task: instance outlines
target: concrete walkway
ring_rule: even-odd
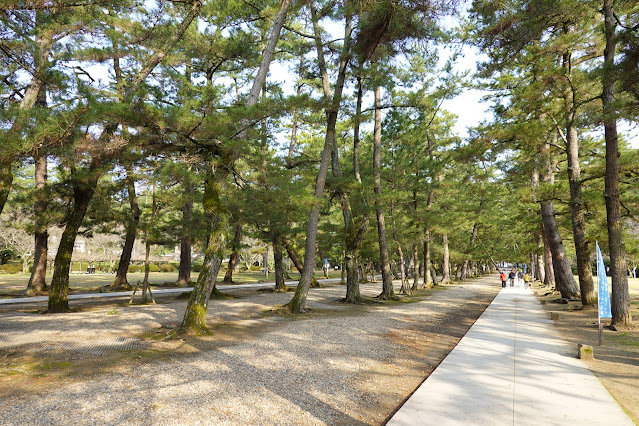
[[[566,343],[558,335],[544,311],[529,289],[509,288],[503,289],[456,347],[389,421],[387,425],[548,425],[630,425],[634,424],[583,362],[576,358],[577,348]]]

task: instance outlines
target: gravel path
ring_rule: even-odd
[[[296,318],[261,315],[264,311],[290,300],[292,294],[245,293],[245,298],[210,302],[208,324],[223,324],[241,332],[241,340],[216,342],[215,337],[186,340],[192,347],[189,353],[172,355],[159,361],[126,365],[113,372],[96,374],[56,384],[49,389],[5,397],[0,400],[0,425],[42,424],[266,424],[304,424],[380,424],[411,389],[393,389],[394,375],[407,357],[421,357],[420,353],[407,353],[407,346],[392,335],[418,339],[418,328],[445,331],[448,321],[475,301],[481,299],[482,310],[498,291],[494,278],[483,278],[461,285],[449,286],[416,303],[401,303],[379,306],[352,307],[334,303],[346,290],[341,286],[311,289],[307,306],[318,310],[318,314]],[[187,301],[171,300],[164,304],[106,309],[99,309],[71,314],[43,315],[32,313],[0,312],[0,354],[16,351],[69,353],[69,359],[105,359],[117,352],[150,347],[161,347],[162,343],[140,338],[141,334],[175,324],[181,319]],[[374,296],[380,292],[380,285],[362,285],[363,296]],[[425,374],[422,368],[409,370],[417,376],[411,379],[418,384]]]

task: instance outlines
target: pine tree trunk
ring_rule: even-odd
[[[543,256],[544,262],[544,268],[545,274],[543,284],[544,282],[544,286],[547,286],[555,289],[555,281],[554,270],[552,262],[552,253],[544,230],[542,234],[544,243],[544,252]],[[543,224],[542,229],[543,231]]]
[[[381,185],[381,86],[377,85],[374,89],[375,115],[373,146],[373,163],[374,185],[374,191],[376,195],[375,206],[377,221],[378,238],[380,257],[380,264],[382,272],[382,280],[383,288],[382,292],[378,297],[385,300],[395,298],[394,294],[389,262],[388,249],[386,235],[385,217],[383,211],[382,203],[380,199],[382,194]]]
[[[46,272],[48,249],[48,233],[47,229],[48,223],[47,212],[48,196],[46,188],[47,180],[47,155],[36,155],[34,159],[35,161],[35,184],[36,190],[34,208],[35,224],[34,228],[35,240],[34,261],[33,268],[25,294],[32,295],[42,293],[48,290],[46,283]]]
[[[571,269],[563,244],[556,221],[553,204],[551,200],[544,200],[540,202],[543,226],[547,244],[552,255],[551,259],[553,267],[553,274],[555,281],[555,286],[564,298],[573,298],[577,296],[579,290]],[[542,148],[540,154],[541,159],[544,163],[544,182],[554,184],[554,164],[550,150],[550,144],[546,143]],[[555,131],[554,136],[556,142],[557,135]]]
[[[222,192],[222,182],[227,175],[226,169],[218,168],[216,173],[208,176],[206,184],[203,203],[204,211],[209,222],[209,234],[202,269],[190,297],[179,331],[191,331],[197,333],[208,333],[206,322],[207,305],[215,286],[217,277],[226,246],[226,236],[225,229],[227,214],[220,203],[220,196]]]
[[[552,256],[553,269],[555,276],[555,286],[564,298],[573,298],[577,296],[579,290],[576,282],[574,279],[557,225],[552,201],[545,201],[541,203],[542,218],[547,239]]]
[[[69,312],[68,298],[69,276],[72,257],[76,236],[81,225],[91,200],[94,196],[98,181],[99,175],[94,169],[89,175],[81,178],[76,177],[73,186],[73,206],[67,219],[65,228],[62,234],[54,263],[54,271],[49,292],[48,311],[52,313],[65,312]]]
[[[0,214],[2,213],[10,192],[13,180],[12,165],[10,159],[1,159],[0,162]]]
[[[241,240],[242,228],[242,224],[240,220],[238,220],[235,225],[234,238],[232,244],[232,252],[229,259],[229,263],[227,268],[223,282],[229,283],[233,283],[233,273],[238,261],[239,257],[239,251]]]
[[[433,279],[431,275],[431,265],[430,242],[430,229],[427,227],[425,231],[425,234],[423,247],[424,251],[423,255],[424,259],[424,281],[423,288],[431,288],[433,285]]]
[[[361,297],[359,285],[359,263],[356,254],[347,249],[345,257],[345,265],[347,277],[347,285],[345,301],[347,303],[357,303],[361,301]]]
[[[538,233],[537,243],[536,264],[536,279],[542,283],[545,283],[546,272],[544,256],[544,247],[543,230],[543,226]]]
[[[627,266],[625,255],[620,208],[619,179],[619,151],[616,118],[617,117],[614,94],[615,72],[616,24],[613,8],[613,0],[604,0],[604,10],[606,45],[604,55],[603,95],[602,93],[604,126],[606,146],[606,168],[604,197],[606,202],[607,221],[610,257],[610,272],[612,279],[612,297],[611,301],[612,319],[611,325],[628,326],[632,324],[631,303],[626,272]]]
[[[363,190],[362,195],[360,206],[364,212],[359,219],[359,226],[355,227],[355,218],[352,217],[352,211],[349,205],[342,200],[342,208],[344,219],[346,236],[345,247],[345,260],[344,264],[347,284],[345,303],[360,303],[361,297],[359,286],[359,250],[369,225],[368,206],[367,200],[363,195]],[[358,72],[357,79],[357,93],[356,110],[354,119],[353,140],[353,176],[360,188],[362,183],[360,172],[359,157],[360,127],[363,92],[362,79]],[[361,72],[361,66],[358,71]],[[348,202],[348,198],[344,201]]]
[[[150,254],[151,246],[149,238],[149,230],[147,229],[145,233],[145,252],[144,271],[144,275],[142,287],[142,304],[148,304],[148,298],[147,293],[149,284],[150,262]]]
[[[191,250],[192,249],[191,238],[192,231],[191,227],[193,206],[193,202],[192,198],[193,194],[193,189],[190,180],[187,180],[184,185],[184,189],[187,200],[184,204],[182,210],[182,234],[180,244],[180,262],[178,270],[178,278],[176,284],[179,287],[186,287],[190,285],[191,281],[191,269],[192,265]]]
[[[273,244],[274,262],[275,286],[275,291],[286,291],[287,288],[284,280],[283,259],[282,251],[278,236],[274,235],[272,243]]]
[[[447,284],[451,282],[450,273],[450,257],[448,243],[448,238],[447,233],[443,233],[442,236],[443,251],[442,272],[442,278],[441,283]]]
[[[150,261],[150,254],[151,248],[150,237],[150,233],[153,228],[155,224],[155,219],[158,209],[156,193],[156,182],[153,178],[152,189],[152,213],[148,224],[145,231],[145,255],[144,268],[145,272],[143,281],[142,292],[142,304],[148,304],[147,296],[147,292],[149,285]]]
[[[128,269],[131,263],[132,253],[137,233],[140,217],[140,211],[135,190],[135,180],[132,174],[132,169],[130,164],[126,164],[125,167],[127,175],[125,180],[127,187],[130,209],[130,215],[126,230],[125,241],[120,258],[116,275],[114,281],[110,286],[110,290],[130,290],[131,288],[128,282],[127,277]]]
[[[286,250],[290,260],[291,260],[298,271],[301,274],[304,268],[304,266],[297,253],[293,246],[285,239],[281,239],[281,243]],[[321,287],[319,283],[314,276],[311,279],[311,288],[317,288]]]
[[[417,242],[414,242],[412,249],[412,261],[413,281],[412,290],[415,291],[418,289],[419,283],[419,266],[418,257],[419,255]]]
[[[307,225],[304,261],[304,268],[295,293],[292,299],[287,305],[292,313],[301,313],[306,311],[305,303],[314,273],[316,258],[316,239],[321,203],[329,165],[332,157],[333,147],[336,143],[336,125],[346,74],[349,57],[351,28],[350,19],[346,19],[345,35],[336,84],[331,104],[326,111],[327,123],[324,148],[322,154],[314,191],[314,203],[309,214],[309,219]],[[318,19],[312,3],[311,4],[311,12],[315,27]],[[318,59],[321,55],[323,47],[318,49]],[[327,81],[323,77],[323,82]]]
[[[593,281],[590,260],[589,242],[586,238],[585,220],[583,211],[584,205],[581,183],[579,157],[578,153],[579,149],[577,135],[577,131],[572,122],[574,118],[571,112],[567,118],[569,124],[566,130],[566,144],[568,163],[568,173],[570,192],[570,200],[572,227],[576,253],[579,282],[582,304],[585,306],[595,304],[597,299]]]

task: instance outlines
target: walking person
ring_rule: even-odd
[[[523,284],[524,274],[522,270],[520,268],[517,274],[518,286],[519,287],[521,288]]]
[[[516,279],[516,273],[514,267],[511,271],[508,276],[509,280],[510,287],[514,287],[515,277]]]
[[[501,281],[502,285],[502,288],[505,288],[506,286],[507,276],[505,272],[506,271],[501,271],[500,276]]]

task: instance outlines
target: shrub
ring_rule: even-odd
[[[254,265],[250,267],[250,271],[257,272],[263,271],[263,267],[261,266]]]
[[[203,265],[202,263],[193,263],[191,268],[192,272],[200,273],[202,271]]]
[[[166,263],[159,266],[161,272],[174,272],[176,269],[175,265]]]
[[[129,265],[128,272],[131,273],[135,273],[139,272],[141,268],[140,267],[139,265]]]
[[[161,269],[160,268],[158,265],[154,264],[149,264],[149,272],[157,272]],[[145,271],[144,266],[141,267],[142,271]]]
[[[5,265],[0,265],[0,272],[7,274],[14,274],[21,273],[22,271],[22,267],[21,265],[13,264],[3,264]]]

